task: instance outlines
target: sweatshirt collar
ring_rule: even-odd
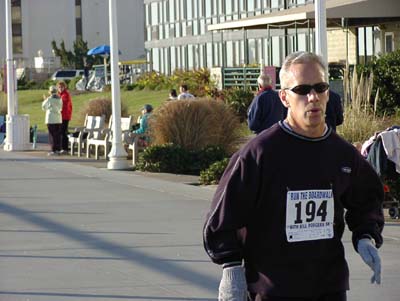
[[[300,139],[308,141],[312,141],[316,142],[319,141],[324,140],[329,137],[329,136],[332,132],[332,129],[328,126],[325,123],[325,129],[323,135],[320,137],[313,138],[304,136],[293,131],[292,129],[287,122],[283,120],[278,122],[282,130],[291,135]]]

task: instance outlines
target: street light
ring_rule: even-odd
[[[5,0],[6,26],[6,50],[7,72],[7,106],[6,129],[6,138],[4,146],[4,150],[9,151],[14,151],[27,150],[29,147],[29,115],[17,115],[18,106],[16,90],[17,86],[13,55],[13,48],[12,25],[11,4],[11,0]]]
[[[315,19],[316,49],[316,53],[320,55],[321,55],[325,62],[326,63],[328,62],[327,45],[326,22],[326,4],[325,0],[316,0],[315,3]]]
[[[127,154],[122,144],[121,115],[120,85],[119,80],[119,72],[118,61],[119,61],[117,20],[116,11],[116,0],[109,0],[109,15],[110,37],[110,45],[111,49],[110,54],[111,76],[112,107],[112,116],[113,120],[112,127],[112,146],[109,155],[109,161],[107,165],[107,169],[119,170],[128,168]]]

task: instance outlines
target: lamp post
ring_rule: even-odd
[[[327,51],[327,39],[326,28],[327,30],[326,21],[326,4],[325,0],[316,0],[315,3],[315,26],[316,48],[316,53],[322,56],[326,64],[328,62]]]
[[[109,161],[107,165],[107,169],[119,170],[128,168],[127,154],[122,144],[121,117],[121,110],[120,89],[118,60],[119,56],[118,49],[118,33],[117,29],[116,6],[116,0],[109,0],[109,15],[110,37],[110,51],[111,79],[112,105],[112,119],[113,121],[111,131],[112,129],[112,146],[109,155]]]
[[[6,30],[6,46],[7,76],[7,106],[6,129],[6,137],[4,146],[4,150],[9,151],[29,150],[29,115],[17,115],[18,106],[16,90],[17,84],[13,56],[12,18],[11,11],[11,0],[5,0]]]
[[[14,101],[15,90],[14,83],[13,51],[12,38],[12,31],[11,0],[5,0],[6,24],[6,55],[7,77],[7,96],[8,116],[11,117],[15,115],[16,113],[14,109],[15,108],[13,103]]]

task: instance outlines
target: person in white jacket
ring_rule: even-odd
[[[62,102],[61,98],[57,94],[57,86],[50,86],[48,92],[49,96],[47,97],[43,95],[44,100],[42,103],[42,110],[46,111],[45,118],[45,122],[47,126],[49,134],[49,143],[51,147],[51,151],[48,154],[49,156],[58,155],[61,149],[61,137],[60,133],[62,121],[61,111],[62,109]]]

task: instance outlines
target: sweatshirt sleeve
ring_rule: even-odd
[[[345,202],[346,212],[345,218],[349,228],[352,232],[352,240],[354,248],[357,252],[357,242],[365,235],[370,235],[375,241],[377,247],[379,248],[383,242],[382,233],[384,225],[383,206],[382,206],[384,195],[382,182],[370,164],[360,156],[358,159],[357,170],[355,170],[352,180],[353,181],[351,191],[346,198]]]
[[[256,160],[243,158],[239,154],[235,154],[231,159],[220,181],[213,199],[212,204],[203,229],[203,241],[205,249],[213,262],[219,264],[225,264],[235,262],[241,262],[243,255],[243,242],[246,237],[243,237],[250,214],[257,198],[258,190],[258,184],[261,180]]]
[[[260,129],[262,125],[261,121],[260,121],[262,114],[263,109],[260,102],[260,97],[256,96],[253,100],[248,111],[248,121],[249,129],[257,133],[260,132]]]

